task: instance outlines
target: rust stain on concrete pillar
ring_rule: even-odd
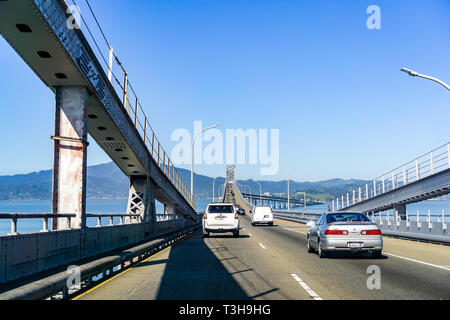
[[[56,102],[55,121],[54,150],[53,191],[52,199],[53,213],[63,213],[76,214],[76,217],[71,219],[71,228],[80,228],[85,227],[86,187],[87,134],[87,116],[88,92],[86,88],[82,87],[58,87],[56,90]],[[64,218],[54,219],[52,225],[54,230],[69,228],[68,220]]]

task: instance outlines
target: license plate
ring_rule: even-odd
[[[269,218],[269,215],[264,215],[264,218]]]
[[[215,217],[215,220],[222,220],[225,218],[223,217]]]
[[[349,242],[348,245],[349,248],[360,248],[362,247],[362,243],[358,242]]]

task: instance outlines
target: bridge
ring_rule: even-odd
[[[332,210],[351,211],[357,211],[366,213],[377,219],[384,232],[388,234],[425,240],[450,242],[450,236],[447,223],[450,216],[443,211],[439,215],[421,212],[408,212],[407,205],[445,195],[450,192],[450,143],[443,145],[372,180],[372,182],[359,187],[344,195],[332,202]],[[393,210],[393,215],[387,214],[382,215],[382,211]],[[432,223],[432,218],[437,221]]]
[[[282,197],[266,195],[261,195],[251,194],[243,192],[242,196],[254,205],[259,205],[263,206],[266,205],[276,209],[280,209],[284,208],[285,209],[299,207],[303,207],[315,205],[324,204],[323,202],[314,201],[307,199],[306,200],[302,199],[289,199],[286,197]]]
[[[239,239],[226,235],[219,235],[203,238],[201,232],[194,233],[179,243],[154,256],[111,281],[103,282],[73,298],[79,300],[116,299],[189,299],[199,300],[222,299],[262,300],[266,299],[311,300],[341,299],[447,299],[450,294],[450,288],[447,280],[450,270],[448,252],[448,247],[391,238],[384,238],[385,251],[381,260],[374,260],[368,257],[332,259],[323,260],[306,252],[306,228],[304,224],[288,218],[276,219],[274,227],[255,227],[251,225],[250,211],[254,210],[254,206],[245,199],[233,180],[226,180],[223,197],[224,202],[237,204],[246,211],[246,215],[240,218],[241,229]],[[374,264],[380,267],[383,275],[388,281],[383,281],[381,289],[371,290],[367,288],[367,268]],[[311,218],[312,211],[305,214]],[[284,211],[292,216],[296,213]]]
[[[158,140],[120,61],[110,50],[110,63],[105,67],[95,54],[81,30],[67,27],[70,10],[64,0],[0,0],[0,33],[18,54],[55,95],[55,132],[52,138],[54,145],[52,212],[35,214],[0,214],[0,219],[11,220],[11,233],[0,238],[0,299],[183,299],[196,300],[225,299],[279,299],[302,300],[344,299],[450,299],[450,247],[385,237],[383,257],[376,260],[369,257],[352,257],[321,259],[306,251],[306,220],[312,220],[319,213],[277,211],[273,227],[252,227],[250,215],[254,208],[228,174],[223,194],[224,201],[240,205],[247,213],[240,218],[241,233],[238,239],[226,235],[203,238],[194,199]],[[130,179],[127,211],[122,214],[100,215],[86,212],[86,164],[89,134]],[[359,210],[370,213],[420,198],[417,185],[433,186],[433,196],[446,193],[447,169],[438,165],[440,152],[432,151],[428,177],[421,161],[415,162],[417,175],[414,182],[404,175],[402,186],[393,171],[390,191],[384,175],[381,186],[376,178],[373,191],[363,198],[361,188],[345,206],[342,198],[336,200],[337,210]],[[16,225],[25,219],[42,219],[42,232],[19,234]],[[382,271],[382,286],[377,289],[368,287],[368,271],[375,264]],[[111,71],[114,60],[123,74],[123,82]],[[156,214],[155,201],[164,204],[164,214]],[[88,227],[85,220],[89,217],[98,219],[96,227]]]
[[[45,215],[3,215],[4,219],[11,219],[11,235],[0,239],[1,252],[8,252],[7,248],[15,248],[14,252],[10,252],[0,259],[0,284],[55,269],[63,265],[122,248],[126,248],[147,240],[189,229],[199,224],[195,208],[195,200],[159,142],[133,91],[124,70],[124,81],[121,85],[123,96],[119,97],[112,83],[80,29],[66,27],[70,11],[65,1],[19,1],[0,1],[0,33],[17,53],[55,95],[55,133],[51,138],[54,144],[53,186],[52,199],[53,212]],[[121,225],[113,225],[112,216],[109,225],[103,225],[100,216],[97,228],[87,228],[86,220],[90,215],[86,211],[86,168],[88,144],[87,137],[88,133],[130,179],[129,196],[127,212],[121,215]],[[43,232],[29,235],[17,234],[17,224],[20,219],[43,218]],[[166,217],[157,220],[155,205],[156,200],[163,204]]]
[[[373,179],[371,184],[366,184],[355,189],[340,198],[336,198],[336,207],[333,199],[332,207],[338,210],[353,210],[369,213],[376,213],[383,210],[394,209],[402,216],[406,216],[406,205],[438,197],[450,193],[450,142],[432,151],[394,169],[385,174]]]

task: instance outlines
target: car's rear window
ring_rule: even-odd
[[[360,213],[337,213],[335,214],[328,214],[326,217],[327,223],[340,222],[368,222],[372,221],[365,215]]]
[[[208,207],[208,213],[234,213],[234,209],[233,206],[217,205],[213,205]]]
[[[259,207],[255,208],[255,213],[270,213],[272,212],[270,207]]]

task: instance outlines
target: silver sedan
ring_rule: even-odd
[[[337,251],[364,252],[370,252],[373,258],[379,258],[382,254],[383,242],[381,232],[378,226],[374,223],[364,214],[357,212],[333,212],[322,214],[316,222],[308,222],[309,230],[307,234],[307,248],[308,252],[317,251],[320,258],[327,256],[328,252]]]

